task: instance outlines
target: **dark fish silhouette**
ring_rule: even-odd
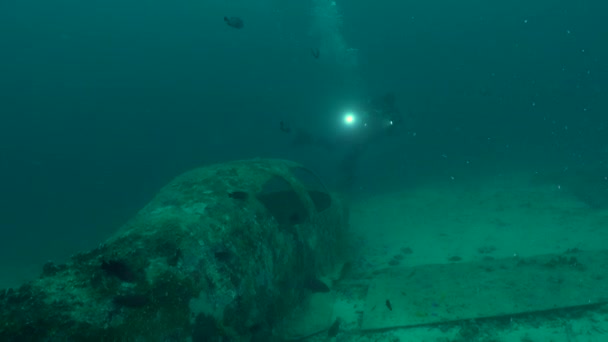
[[[312,276],[308,276],[304,281],[304,287],[314,293],[323,293],[330,292],[330,288],[327,285],[317,278]]]
[[[311,52],[312,56],[316,59],[319,59],[320,55],[320,52],[318,48],[311,48]]]
[[[233,199],[240,200],[246,200],[248,197],[248,193],[243,191],[233,191],[228,194],[229,197]]]
[[[237,17],[224,17],[224,21],[225,21],[227,25],[237,29],[241,29],[244,27],[244,23],[242,19]]]
[[[283,121],[280,121],[280,130],[285,133],[290,133],[291,131],[291,129],[289,125]]]
[[[328,330],[328,337],[331,338],[335,337],[338,333],[340,328],[340,324],[341,322],[339,318],[337,318],[332,325]]]

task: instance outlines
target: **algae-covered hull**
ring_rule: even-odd
[[[41,277],[16,289],[0,290],[0,341],[226,341],[271,340],[272,327],[306,296],[311,280],[331,270],[339,261],[344,242],[347,219],[346,211],[336,197],[330,194],[310,171],[290,161],[257,159],[220,164],[194,170],[180,176],[163,188],[153,200],[111,238],[96,249],[72,257],[65,265],[45,264]]]

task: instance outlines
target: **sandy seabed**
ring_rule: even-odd
[[[391,193],[353,199],[351,206],[351,226],[358,248],[352,255],[359,276],[366,274],[374,275],[392,267],[411,267],[430,264],[445,264],[471,262],[492,258],[528,257],[545,254],[559,254],[569,250],[594,251],[608,248],[608,211],[590,207],[569,193],[558,184],[538,183],[527,174],[511,174],[493,178],[462,182],[450,180]],[[345,287],[338,291],[333,317],[342,321],[340,332],[330,339],[338,341],[418,341],[441,342],[489,341],[513,342],[608,341],[608,305],[580,310],[564,310],[493,319],[469,320],[445,324],[391,329],[380,332],[363,332],[360,328],[365,305],[365,291],[359,282],[359,292]],[[321,333],[312,340],[328,340],[327,333]]]

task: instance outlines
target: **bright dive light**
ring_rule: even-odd
[[[344,122],[346,125],[350,125],[354,124],[355,120],[355,116],[354,114],[349,112],[350,113],[346,113],[344,117]]]

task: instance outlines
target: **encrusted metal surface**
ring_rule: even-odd
[[[304,169],[299,165],[288,161],[257,159],[214,165],[194,170],[179,176],[162,189],[155,198],[111,238],[94,250],[76,255],[63,265],[47,264],[41,277],[16,289],[0,290],[0,340],[5,341],[128,341],[191,341],[264,340],[274,325],[307,295],[306,277],[315,277],[330,269],[338,262],[347,222],[345,211],[336,197],[303,183],[292,171]]]

